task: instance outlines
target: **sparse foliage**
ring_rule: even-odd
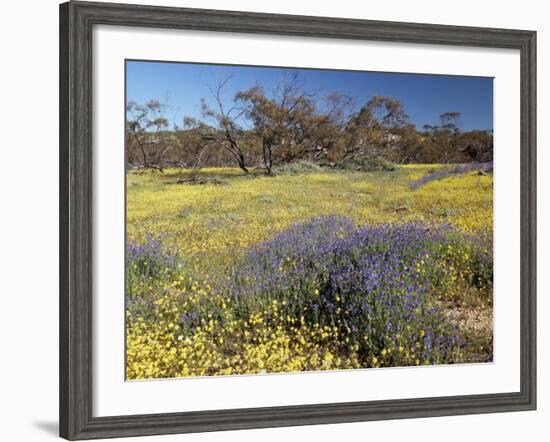
[[[126,129],[127,139],[127,148],[128,162],[138,164],[142,167],[147,168],[153,168],[162,171],[162,162],[166,153],[173,148],[173,135],[166,132],[169,125],[168,120],[164,117],[163,112],[166,106],[154,99],[152,99],[143,106],[131,101],[127,103],[127,125]]]

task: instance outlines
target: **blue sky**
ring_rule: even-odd
[[[445,112],[461,112],[461,130],[484,129],[493,129],[493,78],[350,71],[312,69],[218,65],[158,62],[127,61],[127,99],[142,104],[153,98],[167,104],[166,117],[171,121],[180,124],[184,116],[200,117],[200,100],[203,96],[208,102],[212,102],[212,94],[208,88],[232,75],[224,90],[224,99],[229,103],[236,92],[260,84],[270,91],[286,76],[298,70],[307,89],[338,92],[352,96],[359,107],[375,95],[390,96],[401,101],[412,122],[420,129],[426,124],[439,124],[439,115]]]

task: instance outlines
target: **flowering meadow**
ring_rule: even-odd
[[[127,219],[126,372],[128,380],[192,376],[225,375],[483,362],[492,361],[493,249],[492,242],[493,210],[493,170],[468,167],[449,173],[440,165],[403,165],[394,170],[368,172],[319,168],[301,173],[245,174],[233,168],[207,168],[200,170],[200,184],[192,184],[186,179],[197,171],[173,168],[161,173],[150,171],[130,171],[127,178]]]

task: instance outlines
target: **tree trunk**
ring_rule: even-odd
[[[238,165],[240,169],[244,171],[245,174],[249,174],[249,170],[247,168],[245,164],[244,156],[242,154],[238,154],[237,157]]]
[[[267,141],[263,140],[262,145],[262,152],[263,156],[264,166],[266,170],[266,175],[271,175],[272,171],[271,151],[270,147],[268,147],[266,142]]]

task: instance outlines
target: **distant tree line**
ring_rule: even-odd
[[[258,85],[236,93],[230,103],[222,97],[229,78],[219,83],[212,91],[212,100],[201,99],[201,118],[184,117],[180,124],[170,122],[166,117],[167,106],[154,99],[144,104],[128,102],[126,136],[127,160],[131,167],[163,170],[167,166],[185,167],[197,170],[205,166],[237,166],[246,174],[253,168],[263,168],[266,174],[271,174],[274,167],[302,160],[333,166],[345,161],[366,157],[378,157],[394,163],[447,163],[486,162],[493,160],[493,135],[491,131],[477,130],[461,131],[461,113],[449,112],[440,115],[440,125],[426,125],[420,131],[411,123],[401,103],[392,97],[375,96],[362,106],[357,106],[350,97],[341,94],[307,90],[299,75],[293,75],[280,82],[272,92]]]

